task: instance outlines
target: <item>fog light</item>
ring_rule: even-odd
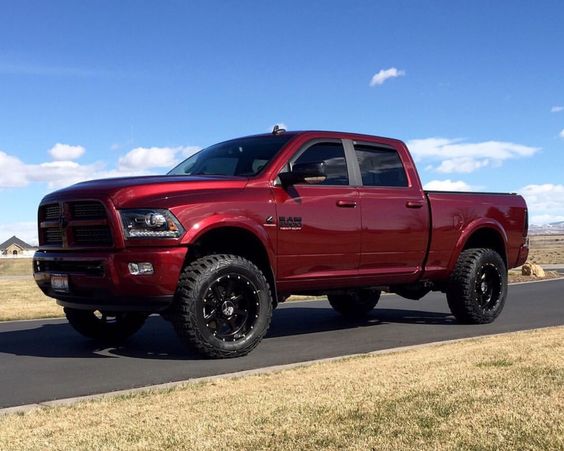
[[[138,263],[130,263],[129,262],[128,267],[130,274],[135,275],[147,275],[155,273],[153,267],[152,263],[146,262],[140,262]]]

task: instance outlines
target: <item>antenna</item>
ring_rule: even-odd
[[[282,128],[277,124],[275,125],[274,126],[272,132],[273,135],[278,135],[282,134],[286,132],[286,129]]]

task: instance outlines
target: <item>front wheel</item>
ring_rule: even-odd
[[[76,309],[65,307],[64,312],[68,321],[74,329],[82,335],[99,341],[108,342],[119,342],[123,341],[136,332],[142,327],[148,315],[143,313],[129,312],[114,313]]]
[[[381,293],[379,290],[364,289],[360,289],[348,294],[330,294],[327,296],[330,304],[334,310],[338,312],[346,318],[357,319],[365,317],[375,307],[379,300]]]
[[[189,347],[209,358],[226,358],[246,355],[257,346],[267,332],[272,315],[273,301],[268,281],[262,272],[254,263],[240,256],[223,254],[217,254],[199,258],[184,268],[179,281],[174,307],[170,317],[180,339]]]
[[[469,324],[483,324],[493,322],[500,314],[504,306],[507,294],[507,270],[504,262],[500,255],[493,249],[481,248],[479,249],[469,249],[462,252],[447,287],[447,299],[450,310],[459,322]]]

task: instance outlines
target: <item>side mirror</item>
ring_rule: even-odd
[[[313,184],[318,184],[324,182],[327,177],[325,168],[326,166],[324,162],[314,162],[310,163],[303,163],[294,165],[291,172],[288,172],[279,174],[280,179],[285,186],[302,183]]]

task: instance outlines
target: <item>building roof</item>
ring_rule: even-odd
[[[2,250],[6,249],[11,245],[15,244],[23,249],[34,249],[35,247],[30,245],[22,240],[18,238],[15,236],[13,236],[3,243],[0,244],[0,250]]]

